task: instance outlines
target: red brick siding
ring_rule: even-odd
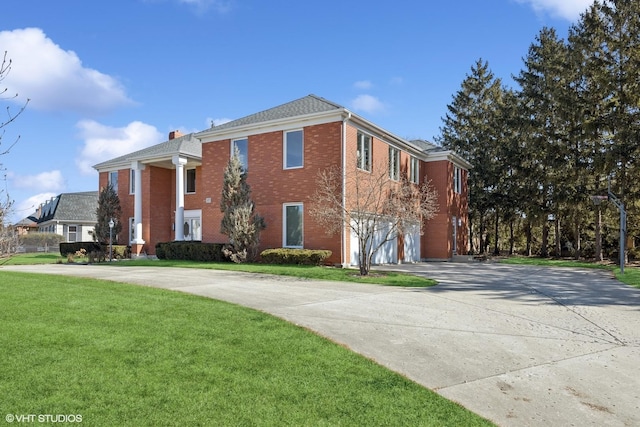
[[[312,205],[317,175],[320,171],[333,165],[339,166],[341,162],[341,121],[318,125],[308,126],[303,129],[304,141],[304,168],[283,170],[283,131],[278,131],[248,136],[248,180],[257,212],[265,218],[267,227],[261,234],[260,250],[282,246],[282,236],[283,204],[301,202],[304,206],[304,247],[312,249],[328,249],[332,251],[332,256],[329,262],[340,262],[340,236],[326,236],[323,230],[308,213]],[[230,140],[222,140],[203,144],[203,157],[202,178],[205,191],[201,198],[211,198],[211,203],[205,203],[203,209],[203,241],[218,242],[226,242],[228,238],[220,233],[221,212],[219,207],[222,188],[223,171],[227,164],[230,156]]]
[[[155,245],[160,242],[172,241],[174,237],[172,226],[174,222],[175,190],[175,170],[151,166],[147,165],[142,174],[142,188],[143,204],[142,208],[143,238],[145,242],[144,250],[149,254],[155,254]]]
[[[438,259],[447,259],[451,258],[453,251],[452,239],[453,231],[452,217],[456,215],[463,223],[457,227],[457,254],[466,254],[468,250],[467,213],[467,189],[466,180],[467,172],[462,170],[462,190],[460,194],[454,193],[453,182],[454,164],[449,161],[441,161],[421,163],[423,179],[430,180],[432,185],[438,192],[439,211],[434,218],[427,222],[421,244],[423,258]]]

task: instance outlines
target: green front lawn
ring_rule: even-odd
[[[602,269],[612,271],[617,279],[622,282],[633,287],[640,288],[640,271],[637,267],[625,266],[625,274],[620,274],[620,268],[613,265],[593,262],[568,260],[562,260],[532,257],[513,256],[508,258],[503,259],[499,262],[507,264],[532,265],[550,267],[564,267],[583,268]]]
[[[18,254],[10,256],[11,257],[0,258],[0,266],[5,265],[23,265],[46,264],[52,264],[58,262],[62,262],[63,258],[58,251],[54,253],[30,253]],[[66,259],[63,260],[66,262]]]
[[[312,333],[266,314],[215,300],[169,291],[88,279],[0,271],[0,289],[3,303],[0,312],[0,414],[80,414],[84,425],[98,426],[223,425],[409,425],[458,426],[491,425],[487,421],[411,381]]]
[[[398,272],[387,272],[379,270],[371,271],[371,275],[363,277],[359,275],[358,270],[319,266],[285,265],[217,263],[171,260],[153,260],[142,259],[138,260],[129,260],[113,263],[114,266],[123,266],[180,267],[225,270],[267,274],[284,275],[316,280],[327,280],[379,284],[391,286],[418,287],[426,287],[438,284],[435,280]]]
[[[172,267],[195,268],[225,270],[267,274],[284,275],[316,280],[325,280],[380,284],[390,286],[417,287],[428,287],[438,284],[435,280],[398,272],[372,271],[370,276],[362,277],[358,274],[358,270],[329,267],[303,266],[291,265],[245,264],[203,262],[172,260],[157,260],[142,259],[138,260],[125,260],[102,264],[117,267],[137,266],[154,267]],[[67,259],[62,257],[58,254],[19,254],[0,260],[0,266],[9,265],[47,264],[61,262],[66,263]],[[77,262],[87,262],[86,258],[74,257]]]

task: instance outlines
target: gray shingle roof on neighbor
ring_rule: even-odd
[[[99,191],[93,191],[91,192],[67,193],[62,193],[52,200],[46,203],[43,207],[42,213],[38,221],[39,223],[51,220],[66,221],[91,222],[97,222],[96,212],[98,205]]]
[[[194,134],[190,133],[171,140],[142,149],[104,162],[94,165],[94,168],[99,169],[113,164],[117,164],[137,160],[152,158],[166,157],[178,154],[188,155],[194,157],[201,158],[202,154],[202,144],[198,139],[194,138]]]
[[[293,117],[344,109],[344,107],[340,105],[312,94],[299,99],[232,121],[214,127],[202,132],[207,132],[213,130],[223,130],[241,126],[254,124]]]

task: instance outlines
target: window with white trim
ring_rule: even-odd
[[[185,169],[185,193],[190,194],[192,194],[196,192],[196,170],[195,168]]]
[[[116,193],[118,192],[118,171],[110,171],[108,175],[108,181],[111,185]]]
[[[299,248],[303,247],[303,203],[291,203],[283,205],[283,247]]]
[[[409,170],[410,176],[410,180],[412,183],[419,184],[419,159],[415,157],[411,157],[410,160],[410,172]]]
[[[357,168],[362,170],[371,171],[371,136],[358,132],[357,137]]]
[[[397,149],[390,146],[389,149],[389,175],[390,179],[398,181],[400,177],[400,150]]]
[[[78,226],[74,225],[70,225],[68,226],[67,235],[67,242],[76,242],[77,240],[77,236]]]
[[[459,194],[462,190],[462,177],[461,170],[458,166],[454,166],[454,173],[453,180],[454,188],[454,192]]]
[[[130,169],[130,179],[129,181],[130,185],[129,190],[129,194],[135,194],[135,178],[136,170],[134,169]]]
[[[304,148],[303,139],[303,130],[296,130],[294,131],[289,131],[284,133],[284,169],[300,168],[303,167],[303,152]]]
[[[237,148],[238,151],[239,159],[245,173],[248,169],[248,141],[247,137],[242,139],[236,139],[231,142],[231,156],[232,158]]]

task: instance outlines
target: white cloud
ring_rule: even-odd
[[[65,181],[60,170],[51,170],[53,171],[42,172],[38,174],[21,176],[12,174],[10,177],[14,187],[22,189],[37,189],[41,191],[54,191],[61,192],[65,187]]]
[[[19,202],[15,204],[16,222],[34,213],[37,209],[40,204],[44,203],[52,198],[56,197],[59,193],[46,192],[37,194]]]
[[[162,134],[153,126],[137,121],[132,122],[126,126],[121,128],[107,126],[92,120],[82,120],[75,125],[80,129],[80,138],[84,140],[84,146],[76,160],[77,165],[83,174],[90,174],[96,171],[91,167],[98,163],[148,147],[166,140],[166,136]]]
[[[76,52],[64,50],[50,39],[38,28],[26,28],[0,32],[0,47],[8,52],[8,56],[12,61],[11,71],[3,82],[11,93],[18,92],[20,99],[27,98],[31,99],[30,108],[51,111],[71,110],[86,113],[97,113],[111,110],[116,107],[133,103],[127,96],[123,87],[115,78],[93,69],[84,67]]]
[[[355,82],[353,86],[357,89],[364,90],[368,90],[372,88],[373,86],[372,82],[368,80],[361,80],[363,81],[359,81]]]
[[[528,4],[538,13],[549,13],[550,15],[559,17],[570,21],[574,21],[578,19],[581,13],[585,12],[588,7],[593,4],[593,0],[515,0],[519,3]]]
[[[354,109],[358,111],[363,111],[367,113],[374,113],[379,112],[384,110],[385,108],[384,104],[374,96],[364,94],[360,95],[350,102]]]

